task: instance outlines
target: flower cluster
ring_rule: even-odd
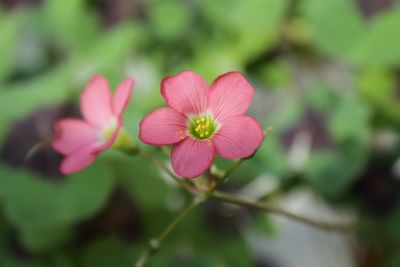
[[[237,159],[251,156],[261,144],[264,137],[262,129],[255,119],[244,114],[252,102],[254,89],[239,72],[230,72],[220,76],[214,80],[210,87],[203,78],[191,71],[185,71],[174,76],[165,78],[161,84],[161,93],[169,107],[157,109],[147,115],[140,123],[139,139],[144,143],[157,146],[172,145],[171,158],[172,167],[178,175],[187,178],[197,177],[209,169],[216,155],[229,159]],[[99,153],[111,147],[118,139],[123,124],[122,114],[128,103],[134,83],[132,79],[125,80],[118,87],[113,97],[110,93],[107,82],[103,77],[97,76],[90,81],[81,98],[81,110],[84,120],[72,119],[65,119],[58,122],[55,127],[56,135],[53,145],[54,149],[66,156],[61,166],[61,171],[66,174],[74,173],[91,164]]]

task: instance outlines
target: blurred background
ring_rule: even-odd
[[[158,233],[188,199],[188,195],[146,160],[109,151],[100,156],[93,166],[74,176],[65,177],[57,170],[62,157],[51,150],[52,123],[61,118],[71,116],[79,117],[79,95],[91,76],[98,73],[106,76],[114,88],[124,77],[133,76],[137,82],[132,101],[125,115],[126,127],[137,144],[161,157],[161,152],[139,143],[137,137],[140,118],[149,111],[165,104],[158,91],[161,78],[188,69],[196,71],[210,82],[218,75],[233,70],[242,71],[257,90],[250,112],[265,127],[270,126],[274,128],[254,158],[242,165],[223,189],[246,197],[273,202],[291,211],[330,221],[354,219],[372,226],[350,235],[326,232],[279,217],[226,205],[213,200],[192,212],[172,234],[147,266],[165,267],[400,267],[400,1],[392,0],[44,0],[1,0],[0,5],[0,267],[87,267],[132,266],[149,238]],[[216,166],[223,171],[232,163],[218,158]]]

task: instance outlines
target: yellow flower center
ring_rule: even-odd
[[[204,140],[202,139],[207,139],[212,136],[215,132],[217,128],[217,124],[214,119],[210,116],[197,116],[199,117],[194,117],[189,120],[188,127],[189,133],[193,138]]]

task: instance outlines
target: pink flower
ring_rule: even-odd
[[[65,156],[60,168],[61,172],[65,174],[71,174],[77,172],[91,164],[99,153],[111,147],[115,142],[123,124],[122,115],[129,101],[133,89],[134,83],[133,79],[128,79],[122,82],[118,87],[114,95],[111,95],[107,80],[101,76],[95,76],[91,80],[81,95],[81,112],[83,116],[84,120],[71,118],[62,119],[55,124],[55,138],[53,142],[53,148],[57,151]]]
[[[204,79],[192,71],[185,71],[175,76],[165,78],[161,84],[161,94],[170,107],[160,108],[150,113],[141,121],[139,138],[144,143],[154,145],[167,145],[172,144],[171,160],[174,171],[182,177],[193,178],[199,176],[209,168],[212,163],[215,154],[228,159],[236,159],[251,156],[260,145],[264,137],[263,132],[256,120],[244,114],[250,105],[254,94],[254,89],[239,72],[230,72],[223,75],[214,80],[210,87]]]

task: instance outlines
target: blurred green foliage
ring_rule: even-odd
[[[374,146],[378,133],[383,129],[388,130],[399,139],[400,115],[400,6],[394,3],[381,10],[365,11],[366,1],[332,0],[253,0],[199,0],[189,1],[167,0],[68,0],[46,0],[34,5],[19,5],[20,1],[9,0],[0,5],[0,123],[0,169],[0,266],[13,267],[132,266],[149,238],[159,232],[186,199],[184,192],[171,183],[145,159],[130,157],[110,151],[101,156],[92,167],[71,177],[63,177],[46,174],[48,157],[38,167],[29,165],[27,156],[38,143],[51,159],[58,157],[49,148],[51,123],[62,115],[42,115],[29,119],[44,107],[56,108],[64,104],[77,105],[80,92],[92,74],[101,73],[109,79],[113,87],[127,75],[135,77],[137,84],[132,101],[125,115],[126,126],[136,143],[140,118],[150,110],[164,104],[158,90],[161,77],[187,69],[195,70],[209,81],[226,71],[236,70],[244,72],[256,89],[256,97],[250,113],[259,119],[262,125],[273,127],[273,131],[255,156],[240,167],[230,180],[235,187],[241,187],[267,172],[278,177],[281,194],[289,194],[293,188],[308,188],[333,205],[349,207],[365,221],[375,223],[376,229],[360,234],[360,242],[369,251],[379,255],[372,266],[394,267],[399,265],[400,230],[398,226],[400,215],[399,205],[400,185],[391,168],[400,156],[399,141],[383,146]],[[229,219],[219,216],[218,203],[210,203],[191,214],[174,232],[148,266],[232,267],[255,266],[259,260]],[[276,234],[269,218],[258,218],[247,226],[262,229],[266,238]],[[116,204],[112,200],[122,188],[128,199]],[[217,168],[225,169],[232,163],[217,158]],[[25,127],[22,135],[16,126],[29,122],[35,127]],[[158,156],[163,153],[138,144]],[[17,144],[15,149],[5,149],[9,143]],[[118,208],[126,202],[130,209]],[[113,214],[121,209],[125,212]]]

